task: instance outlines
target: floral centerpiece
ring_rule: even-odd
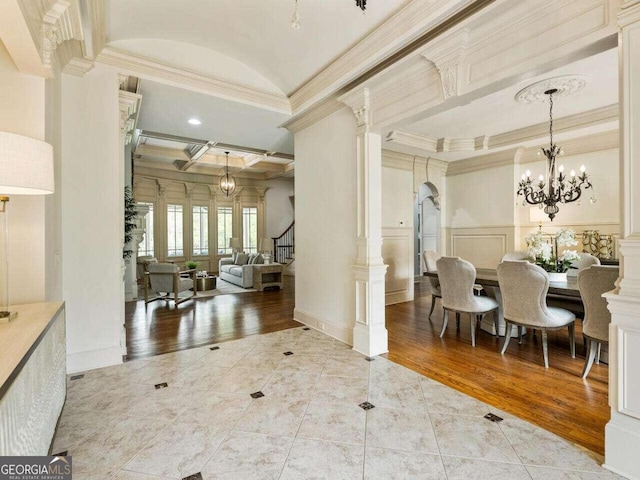
[[[533,234],[527,235],[526,239],[529,257],[531,261],[540,266],[546,271],[550,273],[564,273],[568,271],[572,263],[580,258],[577,250],[565,250],[558,256],[558,247],[563,246],[574,246],[578,244],[574,230],[568,229],[565,230],[560,230],[556,235],[545,234],[540,230]],[[551,239],[552,243],[547,240]]]

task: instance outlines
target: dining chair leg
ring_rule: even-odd
[[[517,327],[519,341],[519,345],[521,345],[523,340],[524,331],[524,327],[520,326]]]
[[[498,338],[499,338],[499,323],[498,312],[494,310],[492,313],[493,317],[495,333],[495,337]]]
[[[596,363],[599,364],[600,362],[601,351],[602,343],[598,343],[598,347],[596,357]]]
[[[460,328],[460,313],[458,312],[456,312],[456,329],[459,330]]]
[[[575,358],[576,353],[575,342],[575,324],[573,323],[568,326],[570,341],[570,346],[571,354],[572,358]]]
[[[543,355],[545,368],[549,368],[548,355],[548,347],[547,330],[542,328],[541,333],[542,339]]]
[[[436,298],[433,294],[432,297],[431,306],[428,318],[431,319],[432,314],[434,310],[436,301]]]
[[[511,329],[512,325],[509,322],[505,321],[505,339],[501,353],[503,356],[506,351],[510,341],[511,337]]]
[[[582,374],[582,379],[586,378],[593,364],[596,353],[601,344],[598,342],[592,340],[588,340],[589,346],[589,350],[587,355],[585,359],[585,363]]]
[[[477,315],[475,319],[474,317],[474,313],[470,313],[471,336],[472,343],[472,347],[476,347],[476,331]]]
[[[442,338],[445,332],[447,326],[449,314],[449,310],[446,310],[445,308],[443,318],[443,322],[442,329],[440,334],[440,338]]]

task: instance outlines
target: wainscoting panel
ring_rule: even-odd
[[[413,261],[414,249],[414,243],[413,239],[414,229],[411,227],[382,227],[382,233],[383,239],[382,252],[383,260],[388,266],[385,282],[385,304],[387,305],[414,300],[414,265]]]
[[[487,269],[495,269],[500,262],[505,253],[515,250],[515,231],[516,227],[510,226],[504,227],[489,227],[449,229],[447,233],[448,255],[460,257],[471,262],[476,268]]]

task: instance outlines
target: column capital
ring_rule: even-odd
[[[433,45],[430,44],[421,54],[421,56],[435,65],[440,75],[441,79],[443,94],[445,100],[451,97],[461,95],[462,71],[465,59],[467,46],[469,38],[469,32],[466,28],[438,38]]]
[[[161,179],[156,179],[156,182],[158,190],[158,194],[160,197],[164,197],[167,188],[171,183],[170,181]]]

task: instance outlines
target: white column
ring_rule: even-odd
[[[621,257],[621,276],[618,289],[606,295],[612,315],[610,330],[610,344],[609,401],[611,409],[611,418],[605,429],[605,466],[611,470],[631,478],[640,479],[640,462],[638,458],[640,451],[640,140],[640,59],[640,0],[633,0],[625,2],[619,15],[620,85],[620,119],[621,141],[620,145],[622,218],[620,247]]]
[[[353,332],[353,349],[370,357],[388,352],[388,335],[385,325],[385,278],[387,266],[383,262],[382,256],[381,213],[381,175],[382,169],[381,138],[379,134],[370,132],[371,122],[371,109],[368,89],[364,88],[346,95],[341,100],[353,109],[358,124],[356,157],[357,167],[357,197],[356,201],[357,211],[357,256],[353,269],[355,276],[355,299],[356,303],[355,314],[355,326]]]

